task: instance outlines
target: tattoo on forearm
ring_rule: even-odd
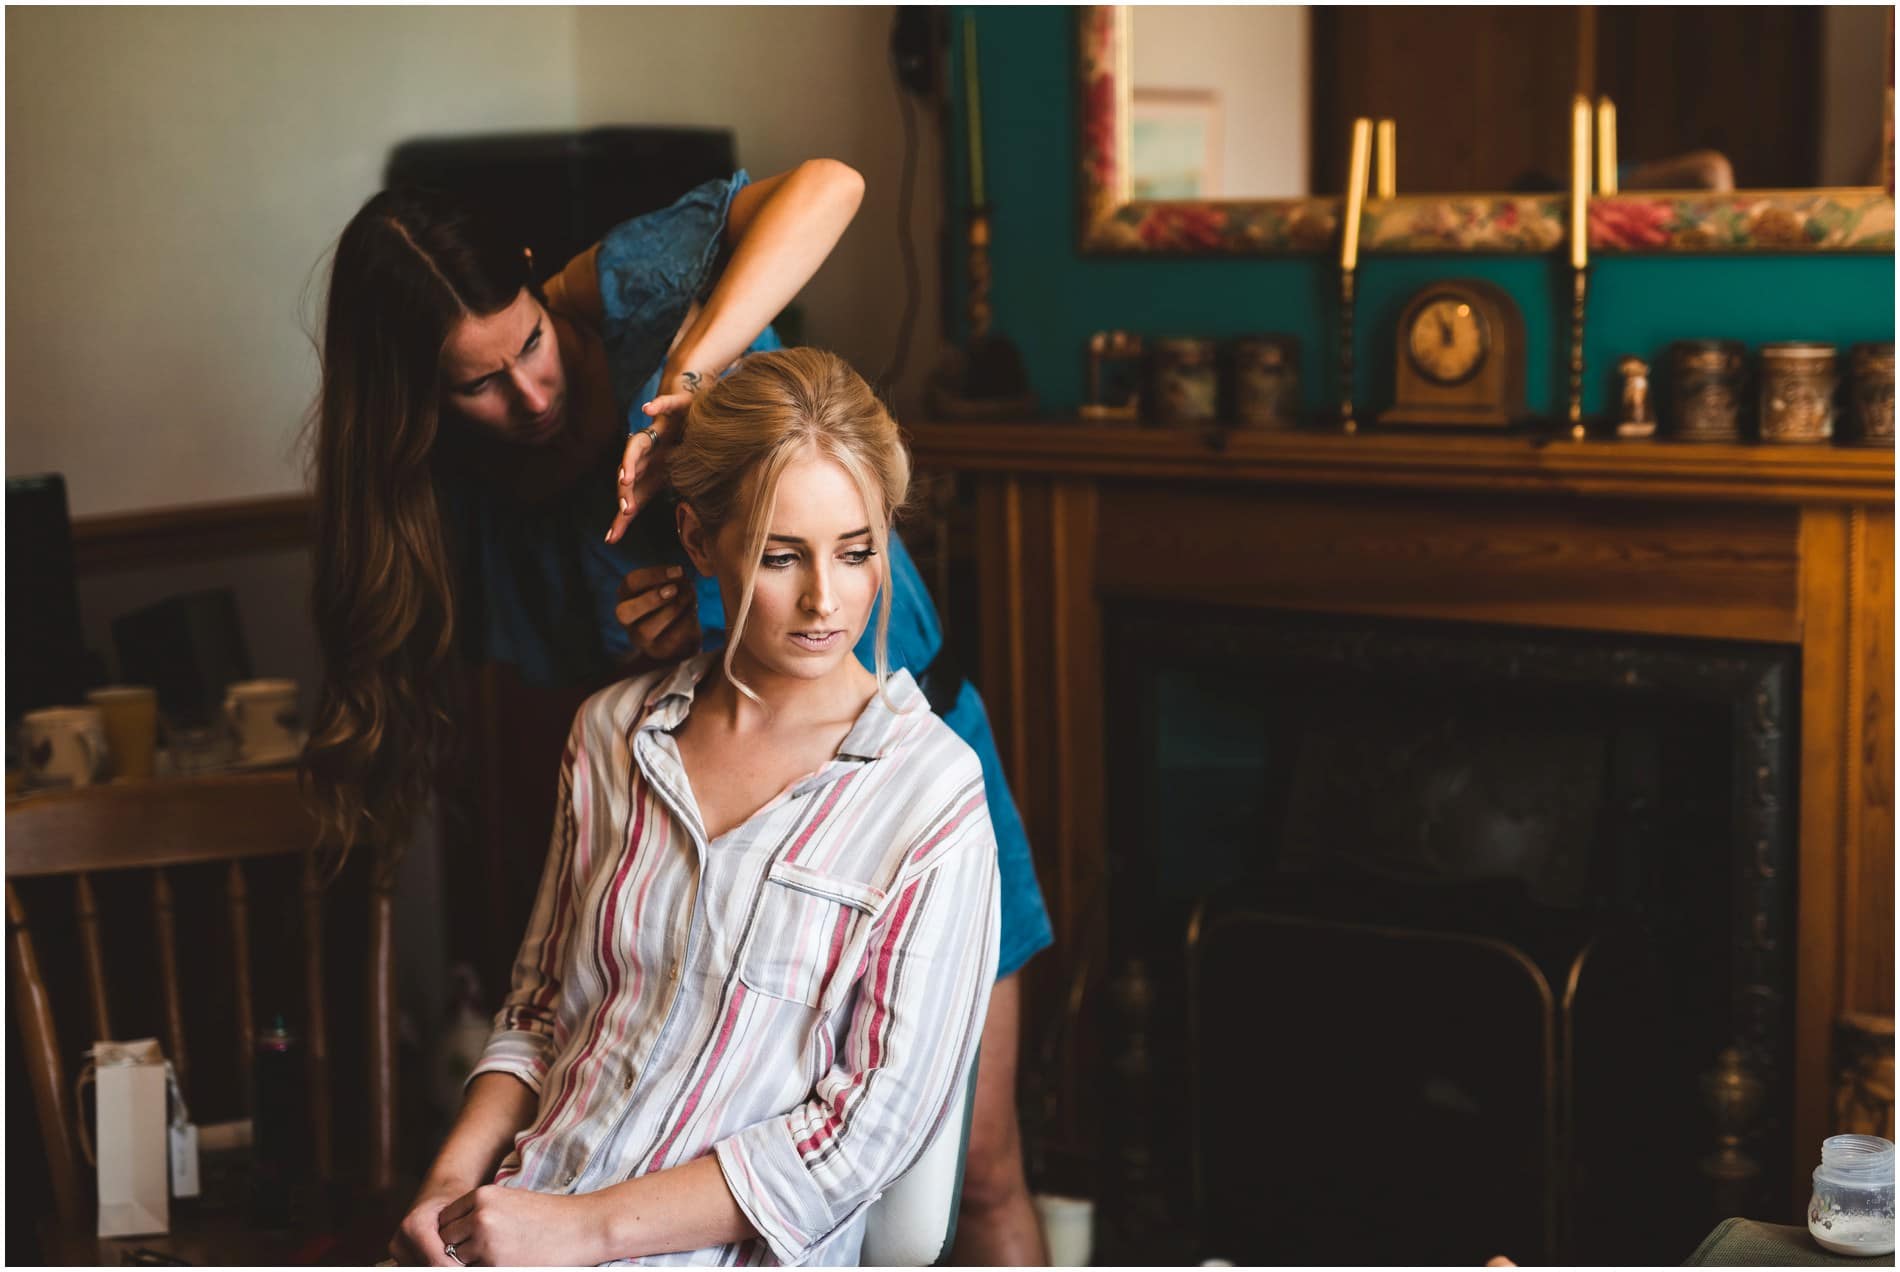
[[[691,370],[682,372],[680,378],[685,391],[691,394],[697,394],[702,388],[703,378],[701,373]]]

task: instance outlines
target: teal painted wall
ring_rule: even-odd
[[[1095,330],[1122,328],[1153,336],[1283,332],[1300,337],[1305,404],[1310,411],[1335,399],[1337,270],[1320,257],[1132,259],[1081,256],[1077,244],[1074,10],[1064,7],[974,7],[953,9],[955,232],[967,197],[967,147],[962,126],[961,20],[974,16],[982,81],[986,181],[992,209],[993,302],[996,328],[1018,343],[1046,412],[1067,413],[1082,399],[1085,339]],[[1674,339],[1821,340],[1841,345],[1895,337],[1895,267],[1892,255],[1807,255],[1600,258],[1593,269],[1586,339],[1586,412],[1606,410],[1616,358],[1629,353],[1653,357]],[[1524,316],[1528,346],[1527,401],[1532,410],[1555,416],[1563,411],[1570,286],[1564,255],[1541,257],[1459,254],[1362,256],[1359,286],[1355,397],[1363,415],[1390,402],[1397,314],[1413,290],[1430,280],[1461,276],[1486,278],[1511,291]]]

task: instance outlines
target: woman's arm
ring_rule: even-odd
[[[615,543],[662,478],[657,468],[644,462],[654,447],[667,441],[688,399],[684,392],[696,376],[711,380],[738,357],[819,269],[855,215],[864,191],[863,177],[839,160],[813,159],[784,174],[753,183],[732,196],[725,235],[733,253],[711,295],[695,313],[670,350],[661,379],[660,396],[645,409],[656,418],[653,426],[629,437],[618,477],[619,512],[605,537]]]
[[[859,172],[835,159],[811,159],[788,172],[750,184],[733,195],[727,218],[726,241],[733,253],[713,291],[670,352],[661,390],[687,370],[713,377],[736,359],[814,276],[842,236],[861,204],[866,183]]]
[[[477,1076],[470,1084],[459,1115],[390,1246],[390,1253],[401,1263],[454,1267],[439,1229],[440,1216],[446,1207],[490,1179],[512,1145],[515,1136],[530,1123],[538,1106],[538,1096],[522,1082],[507,1073],[488,1073]]]
[[[697,1250],[746,1240],[759,1235],[734,1199],[716,1159],[709,1156],[587,1194],[567,1196],[492,1186],[477,1188],[451,1201],[441,1210],[440,1235],[468,1263],[495,1266],[587,1266],[648,1253]]]

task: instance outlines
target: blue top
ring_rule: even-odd
[[[608,470],[585,474],[563,494],[528,506],[499,498],[470,481],[445,478],[439,485],[442,517],[458,557],[457,612],[462,648],[472,657],[513,663],[531,684],[582,684],[605,677],[631,650],[630,639],[613,614],[619,581],[631,570],[662,563],[682,565],[695,588],[704,649],[723,646],[726,620],[716,580],[697,575],[678,542],[672,520],[662,507],[638,516],[618,544],[608,545],[601,536],[616,514],[616,492]],[[743,169],[729,179],[705,182],[666,209],[626,221],[601,239],[596,259],[604,315],[602,329],[615,403],[631,434],[652,423],[639,408],[656,395],[667,348],[693,305],[709,293],[722,263],[725,227],[732,197],[750,181]],[[889,545],[895,589],[888,652],[890,666],[921,671],[934,657],[942,641],[934,609],[909,554],[894,534]],[[872,665],[876,612],[856,651],[867,666]],[[776,333],[767,327],[748,352],[782,347]]]

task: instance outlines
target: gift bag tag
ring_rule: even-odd
[[[189,1112],[172,1062],[168,1060],[164,1064],[170,1107],[168,1137],[172,1196],[176,1198],[198,1197],[200,1193],[199,1168],[199,1142],[198,1127],[189,1120]]]
[[[176,1198],[192,1198],[200,1195],[198,1127],[194,1123],[182,1122],[169,1126],[169,1140],[172,1196]]]

